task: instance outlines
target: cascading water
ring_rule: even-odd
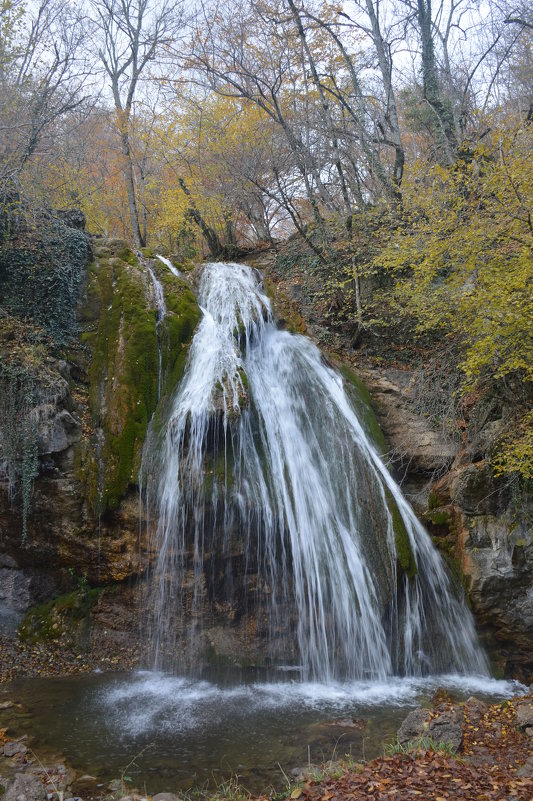
[[[162,356],[160,338],[160,326],[166,315],[166,307],[163,287],[150,266],[147,267],[150,275],[154,292],[156,311],[156,330],[158,342],[158,382],[157,399],[159,400],[161,392],[162,360]]]
[[[205,266],[198,293],[203,317],[192,342],[186,372],[172,402],[167,426],[153,450],[148,495],[156,507],[158,556],[152,579],[150,635],[155,668],[176,668],[186,655],[208,644],[214,616],[225,615],[228,623],[266,646],[272,660],[295,659],[305,678],[328,680],[339,677],[382,679],[394,673],[414,675],[451,670],[467,673],[487,672],[468,609],[453,593],[437,552],[372,445],[349,401],[341,379],[307,338],[277,330],[258,275],[244,265],[215,263]]]
[[[181,275],[180,271],[175,267],[169,259],[159,254],[156,254],[156,258],[168,268],[176,277],[180,277]]]

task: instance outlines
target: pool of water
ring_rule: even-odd
[[[524,690],[519,684],[476,677],[442,676],[423,679],[392,678],[384,683],[365,681],[324,684],[299,682],[291,671],[280,672],[274,682],[271,677],[241,671],[231,674],[210,674],[198,679],[147,672],[127,674],[96,673],[82,676],[18,680],[0,688],[0,701],[8,698],[22,706],[2,713],[1,725],[9,724],[18,735],[28,733],[34,748],[62,755],[74,768],[108,781],[126,772],[136,786],[152,793],[219,784],[235,776],[251,792],[260,792],[271,786],[281,788],[294,768],[350,755],[356,760],[372,758],[382,752],[384,741],[393,739],[400,722],[409,710],[427,700],[439,686],[448,689],[458,700],[473,694],[481,698],[503,698]]]

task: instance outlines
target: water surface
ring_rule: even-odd
[[[236,776],[250,791],[259,793],[270,786],[280,789],[293,768],[350,755],[354,760],[369,759],[381,754],[383,742],[392,740],[401,721],[411,708],[427,701],[438,686],[447,688],[456,697],[504,698],[522,690],[517,683],[454,675],[417,679],[392,678],[384,682],[357,681],[322,683],[299,682],[292,670],[278,672],[278,681],[254,671],[211,674],[199,679],[144,672],[129,674],[94,674],[61,678],[21,679],[1,689],[0,700],[7,698],[22,704],[23,709],[1,712],[3,725],[7,722],[18,735],[27,732],[36,751],[60,754],[77,770],[99,777],[104,783],[122,775],[126,768],[135,785],[152,793],[217,785]]]

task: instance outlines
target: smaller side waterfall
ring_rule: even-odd
[[[153,288],[156,307],[156,330],[158,342],[158,383],[157,398],[159,402],[161,394],[162,368],[162,355],[160,337],[160,326],[165,317],[167,312],[166,307],[163,287],[161,283],[157,278],[152,268],[148,265],[147,268],[151,278]]]
[[[271,660],[296,660],[304,677],[327,680],[339,677],[381,679],[396,673],[415,675],[454,670],[465,673],[486,673],[486,666],[468,609],[452,590],[441,559],[366,435],[344,390],[342,380],[308,339],[277,330],[258,275],[244,265],[215,263],[205,266],[198,295],[204,316],[192,342],[186,372],[173,400],[169,420],[153,453],[149,491],[158,521],[156,536],[158,555],[152,585],[150,638],[156,668],[176,668],[187,654],[209,646],[217,619],[224,617],[230,630],[238,628],[244,638],[264,646]]]
[[[181,273],[172,263],[169,259],[161,255],[156,254],[156,258],[160,261],[177,277],[181,277]]]

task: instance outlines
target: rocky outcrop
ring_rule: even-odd
[[[20,613],[58,593],[74,589],[82,576],[93,586],[121,582],[143,573],[150,560],[147,543],[139,543],[139,532],[147,534],[146,522],[140,512],[137,482],[143,441],[158,400],[159,363],[156,317],[149,274],[141,258],[134,255],[124,241],[93,240],[94,262],[80,266],[74,310],[78,323],[42,334],[37,302],[35,317],[23,318],[13,291],[13,313],[0,319],[0,378],[2,385],[0,432],[0,621],[17,621]],[[165,270],[162,275],[168,312],[161,335],[162,402],[184,368],[188,345],[200,314],[189,286]],[[3,258],[6,266],[0,265],[0,282],[11,288],[11,268],[24,257],[29,265],[30,251],[17,244],[18,252]],[[76,243],[87,240],[80,215],[63,212],[55,225],[72,226]],[[55,274],[55,265],[46,263],[44,293],[49,293],[47,276]],[[39,259],[53,259],[53,251],[44,249]],[[59,319],[59,311],[50,310],[52,319]]]
[[[457,451],[457,444],[441,429],[436,429],[426,417],[417,413],[412,401],[412,382],[414,377],[412,372],[391,368],[380,371],[361,368],[359,372],[369,389],[379,423],[386,436],[388,446],[387,459],[403,483],[407,482],[407,489],[411,491],[419,506],[425,502],[424,490],[427,496],[429,483],[436,476],[440,476],[450,468],[454,461]]]
[[[517,519],[515,510],[509,507],[499,514],[471,514],[458,507],[455,523],[457,535],[456,547],[469,599],[477,619],[484,628],[489,639],[496,641],[505,673],[529,682],[533,673],[533,529],[531,523],[523,519]]]
[[[414,372],[390,368],[376,369],[361,368],[359,372],[368,386],[379,422],[387,441],[385,456],[395,471],[407,496],[428,527],[456,575],[460,575],[480,631],[494,658],[497,668],[509,675],[529,682],[533,673],[533,509],[526,501],[518,505],[505,481],[495,479],[487,453],[499,421],[489,421],[472,439],[461,442],[455,440],[442,428],[436,428],[429,417],[417,413],[413,399]]]

